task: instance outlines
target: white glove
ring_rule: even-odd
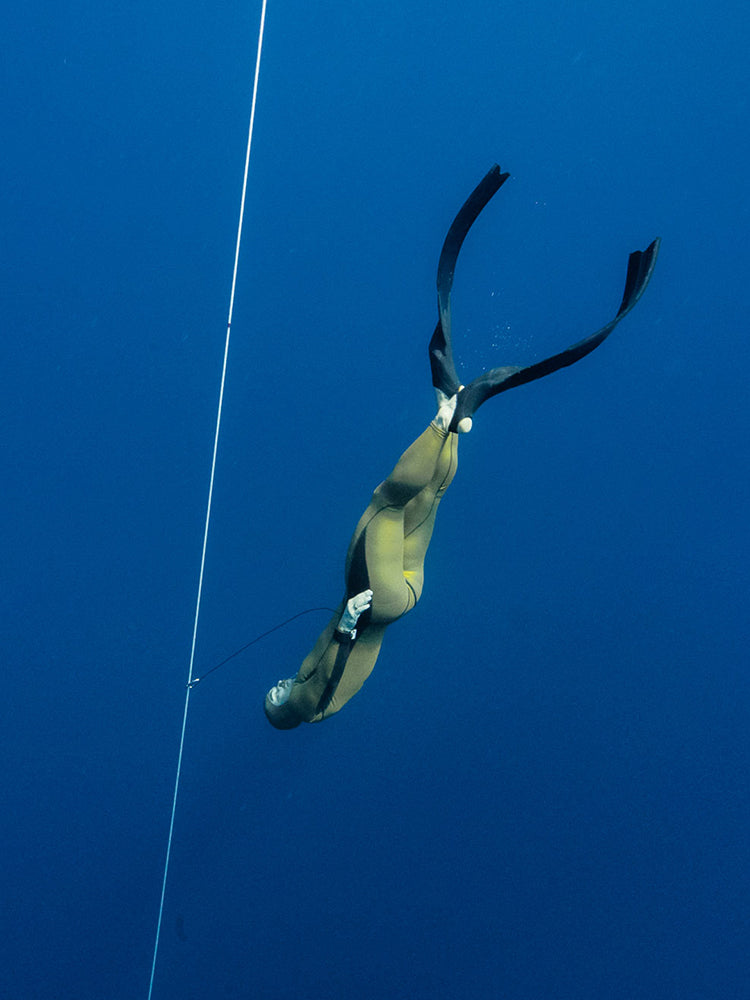
[[[371,606],[373,595],[373,591],[368,589],[349,599],[337,627],[340,632],[352,634],[352,638],[354,638],[354,632],[359,616]]]

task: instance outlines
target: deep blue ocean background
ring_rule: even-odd
[[[269,2],[196,665],[197,674],[294,612],[339,600],[346,543],[371,491],[435,412],[425,348],[435,323],[435,267],[448,224],[493,160],[513,174],[466,240],[454,286],[455,347],[466,381],[488,366],[537,360],[596,330],[618,309],[628,252],[662,236],[662,253],[646,296],[603,347],[577,366],[488,402],[461,443],[460,471],[440,511],[420,607],[390,630],[376,672],[346,710],[327,723],[279,734],[262,717],[264,690],[296,669],[327,616],[307,615],[215,673],[193,690],[154,994],[158,1000],[335,1000],[746,999],[750,994],[750,682],[748,678],[748,78],[749,9],[746,2],[546,2]],[[132,1000],[147,997],[184,699],[239,202],[260,3],[29,2],[4,10],[0,165],[2,254],[2,878],[0,995],[17,1000]]]

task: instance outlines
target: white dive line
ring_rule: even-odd
[[[194,620],[189,668],[171,814],[156,933],[154,945],[148,1000],[151,1000],[160,938],[179,786],[192,681],[206,557],[223,402],[241,240],[244,216],[251,146],[253,134],[264,31],[267,0],[262,0],[262,4],[251,107],[235,253],[222,368],[208,496]]]

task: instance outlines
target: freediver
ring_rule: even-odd
[[[401,457],[387,479],[377,487],[351,538],[345,565],[346,594],[310,653],[305,657],[295,677],[281,680],[266,694],[264,708],[269,722],[278,729],[291,729],[303,722],[318,722],[338,712],[360,688],[374,668],[387,626],[414,608],[422,593],[425,557],[433,530],[438,506],[457,470],[458,435],[470,431],[474,412],[491,396],[544,376],[580,360],[602,343],[643,294],[655,265],[660,240],[655,240],[644,250],[630,253],[623,299],[615,317],[598,332],[546,360],[525,367],[505,366],[487,371],[464,387],[457,378],[451,343],[450,296],[458,253],[474,220],[509,176],[495,164],[468,198],[451,225],[441,251],[437,277],[439,319],[428,348],[438,410],[434,419]]]

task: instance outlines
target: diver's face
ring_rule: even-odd
[[[275,686],[271,688],[267,694],[267,698],[270,703],[277,707],[286,703],[290,695],[294,678],[279,680]]]

